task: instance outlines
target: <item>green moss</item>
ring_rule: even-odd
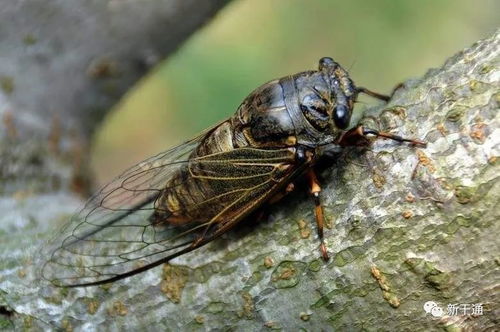
[[[471,90],[475,93],[482,93],[488,90],[489,89],[489,85],[479,81],[475,80],[471,80],[469,83],[469,86]]]
[[[493,94],[493,97],[497,104],[497,107],[499,103],[500,105],[500,92],[498,93]]]
[[[5,291],[1,290],[0,290],[0,306],[4,306],[5,307],[7,306],[7,302],[6,297],[7,293]]]
[[[351,284],[346,280],[343,278],[337,278],[335,281],[335,286],[339,289],[343,289],[345,293],[346,292],[349,292],[352,287],[352,284]]]
[[[197,323],[199,322],[195,319],[193,319],[193,320],[186,324],[185,327],[184,327],[186,331],[204,331],[203,324]]]
[[[350,240],[355,241],[362,239],[365,235],[367,233],[363,229],[359,227],[355,227],[349,231],[348,235],[347,235]]]
[[[392,246],[389,250],[381,255],[381,256],[385,262],[400,262],[401,260],[401,253],[399,247],[395,246]],[[394,250],[396,251],[391,251]]]
[[[333,260],[333,264],[336,266],[340,267],[345,265],[353,261],[358,258],[364,254],[365,250],[362,246],[352,246],[341,251],[336,254]]]
[[[5,330],[9,328],[9,329],[14,327],[14,325],[11,320],[3,316],[0,316],[0,330]]]
[[[480,69],[480,73],[482,74],[486,74],[490,72],[491,70],[495,69],[495,66],[493,66],[489,64],[484,64]]]
[[[325,296],[321,296],[320,299],[313,304],[312,303],[311,308],[316,309],[321,307],[325,305],[330,302],[330,300],[328,296],[324,295]]]
[[[278,244],[281,246],[287,246],[291,243],[292,243],[297,240],[297,237],[292,235],[288,236],[284,236],[282,237],[278,240]]]
[[[428,274],[434,273],[434,274],[438,272],[439,271],[432,262],[424,260],[423,271]]]
[[[369,292],[369,288],[367,287],[362,287],[354,289],[350,292],[350,295],[358,297],[362,297],[366,296]]]
[[[253,272],[251,277],[248,279],[247,284],[252,286],[257,284],[257,283],[263,279],[263,275],[261,272],[257,271]]]
[[[427,225],[429,226],[425,226],[421,233],[421,234],[425,234],[425,235],[434,233],[435,231],[435,225]]]
[[[43,297],[43,299],[47,302],[52,304],[61,305],[62,303],[62,298],[58,296],[50,296],[48,297]]]
[[[316,309],[324,306],[330,303],[331,299],[336,295],[342,293],[342,290],[340,289],[336,289],[334,290],[333,290],[327,294],[321,296],[315,303],[311,305],[311,309]]]
[[[445,331],[448,332],[462,332],[463,330],[464,329],[454,324],[450,324],[452,325],[448,325],[444,327]]]
[[[448,112],[445,117],[447,121],[454,122],[458,122],[463,116],[465,112],[465,108],[463,107],[455,107],[455,108],[449,111]]]
[[[233,267],[229,267],[220,271],[218,274],[222,276],[226,275],[230,275],[231,274],[237,270],[237,266],[231,266]]]
[[[417,258],[407,258],[404,263],[414,272],[416,272],[417,267],[423,262],[423,259]]]
[[[346,265],[348,262],[344,257],[342,253],[343,252],[340,252],[336,254],[333,260],[334,265],[340,267]]]
[[[477,190],[478,189],[474,187],[460,186],[456,186],[455,189],[455,196],[457,200],[460,204],[466,204],[471,202],[475,198],[475,194]]]
[[[209,276],[205,275],[203,269],[195,269],[192,274],[193,278],[193,281],[199,283],[205,283],[209,278]]]
[[[227,269],[223,269],[225,265],[224,263],[218,262],[212,262],[212,263],[201,266],[193,270],[193,277],[194,281],[201,283],[208,281],[208,279],[212,276],[216,274],[228,274],[227,270],[230,270],[236,267],[232,267]]]
[[[407,240],[402,242],[400,245],[396,246],[397,252],[402,252],[402,250],[407,249],[411,247],[413,247],[414,244],[412,240],[408,239]],[[399,255],[398,256],[399,258]]]
[[[231,250],[233,251],[228,251],[226,255],[224,257],[226,261],[231,261],[236,259],[240,257],[241,253],[239,250]]]
[[[214,314],[217,314],[223,312],[226,305],[224,302],[210,302],[203,310],[203,312]]]
[[[273,285],[277,288],[288,288],[296,286],[298,284],[307,265],[305,263],[298,261],[282,261],[276,268],[272,273],[271,278]]]
[[[313,272],[318,272],[320,269],[322,265],[322,262],[318,259],[311,261],[308,266],[308,269]]]
[[[457,218],[452,219],[461,226],[466,227],[470,227],[472,223],[473,219],[469,217],[459,216],[455,217]]]
[[[347,308],[343,308],[337,312],[333,315],[332,315],[327,319],[331,322],[335,322],[341,318],[347,310]]]
[[[454,220],[453,221],[447,224],[446,227],[445,231],[446,233],[452,235],[450,234],[455,234],[458,230],[460,228],[460,224]]]
[[[374,235],[375,242],[378,243],[378,242],[390,239],[393,235],[394,233],[394,229],[392,228],[379,228]]]
[[[17,268],[19,267],[19,262],[14,260],[6,260],[4,261],[0,261],[0,270],[5,270]]]
[[[113,283],[107,283],[105,284],[104,284],[97,286],[105,292],[109,292],[109,291],[113,285]]]
[[[451,277],[449,274],[438,270],[436,270],[429,274],[424,279],[433,287],[438,290],[441,290],[448,287]]]
[[[438,290],[442,290],[448,287],[450,283],[451,279],[451,275],[440,270],[436,268],[432,262],[427,261],[423,259],[416,258],[413,258],[405,260],[405,264],[415,273],[423,278],[429,285]]]
[[[27,330],[28,329],[32,328],[33,324],[33,317],[31,316],[25,316],[23,320],[24,326]]]
[[[453,237],[452,236],[445,233],[441,233],[436,236],[435,241],[432,241],[436,244],[445,245],[449,243]],[[431,243],[430,245],[432,245]]]
[[[61,287],[59,292],[60,296],[64,298],[68,296],[67,295],[69,294],[69,288],[65,287]]]
[[[423,243],[418,243],[415,249],[416,249],[417,252],[426,252],[424,251],[428,250],[428,246],[432,246],[432,243],[427,244]]]

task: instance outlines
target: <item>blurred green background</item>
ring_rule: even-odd
[[[440,66],[447,58],[477,40],[488,36],[499,26],[500,1],[494,0],[358,0],[354,1],[302,0],[234,0],[206,26],[200,30],[176,52],[136,85],[115,108],[96,136],[93,150],[92,165],[100,183],[106,182],[131,165],[181,142],[234,113],[241,101],[255,88],[266,81],[293,73],[316,68],[318,59],[324,56],[330,56],[350,70],[351,77],[359,85],[388,94],[396,84],[412,77],[421,77],[428,68]],[[369,104],[377,101],[362,99]]]

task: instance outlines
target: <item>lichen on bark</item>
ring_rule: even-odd
[[[423,139],[429,143],[425,149],[378,140],[368,150],[349,149],[320,175],[324,183],[323,200],[331,228],[326,230],[326,240],[332,258],[327,264],[319,260],[318,242],[314,230],[309,237],[301,236],[300,220],[313,222],[312,204],[305,194],[295,193],[273,207],[267,221],[241,228],[203,248],[173,261],[182,273],[182,287],[176,289],[175,302],[162,291],[162,270],[158,268],[105,287],[59,289],[37,282],[33,255],[38,245],[51,234],[47,229],[63,219],[77,203],[66,198],[65,208],[49,208],[62,197],[46,195],[26,203],[19,197],[3,202],[2,211],[29,215],[32,222],[0,232],[0,305],[13,313],[8,316],[9,324],[17,328],[132,329],[199,330],[222,329],[259,330],[270,328],[317,330],[434,330],[443,328],[481,330],[499,326],[498,287],[500,280],[498,207],[500,192],[498,179],[500,148],[499,116],[500,36],[499,32],[452,57],[441,68],[430,70],[423,78],[404,83],[387,105],[369,110],[361,122],[401,135]],[[446,306],[454,303],[483,305],[483,315],[450,316],[446,314]],[[446,315],[436,318],[424,312],[423,303],[433,300],[444,308]],[[49,211],[36,210],[45,203]]]

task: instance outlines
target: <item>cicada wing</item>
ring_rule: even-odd
[[[42,250],[40,254],[44,263],[41,272],[41,277],[58,285],[68,285],[77,282],[86,266],[101,265],[107,265],[112,266],[121,262],[120,255],[135,251],[147,245],[150,241],[149,237],[156,233],[148,219],[155,207],[155,202],[164,189],[167,183],[180,168],[187,163],[189,156],[198,145],[203,135],[196,138],[150,158],[130,168],[106,185],[88,200],[82,209],[73,216]],[[92,275],[97,278],[102,277],[96,272]],[[135,264],[142,264],[137,259]]]
[[[43,277],[58,285],[67,286],[83,286],[99,284],[116,280],[141,272],[201,246],[224,233],[235,225],[245,216],[268,199],[292,177],[299,171],[293,151],[286,149],[271,150],[242,148],[197,158],[189,158],[190,152],[198,145],[195,140],[182,146],[149,159],[125,172],[88,201],[84,208],[75,216],[55,241],[50,256],[43,269]],[[203,179],[206,186],[215,188],[218,193],[183,208],[192,211],[198,209],[218,209],[211,220],[191,223],[175,227],[166,223],[159,224],[150,222],[152,211],[162,208],[157,202],[169,181],[180,167],[189,167],[191,176],[183,180]],[[186,184],[180,181],[179,186]]]

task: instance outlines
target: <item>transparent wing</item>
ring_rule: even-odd
[[[201,140],[197,138],[149,159],[131,168],[107,185],[89,200],[81,211],[73,216],[70,221],[50,243],[48,247],[47,260],[42,269],[42,277],[59,286],[86,286],[115,281],[146,270],[205,244],[228,230],[246,215],[265,201],[297,171],[293,152],[288,149],[268,150],[243,148],[196,158],[189,157]],[[173,211],[161,211],[159,200],[163,192],[173,186],[184,186],[194,179],[201,179],[215,189],[214,194],[182,208],[188,211],[203,209],[216,209],[213,219],[202,222],[192,221],[179,226],[162,223],[151,222],[151,214],[158,211],[171,213]],[[182,167],[188,167],[190,176],[180,181],[170,181]]]

